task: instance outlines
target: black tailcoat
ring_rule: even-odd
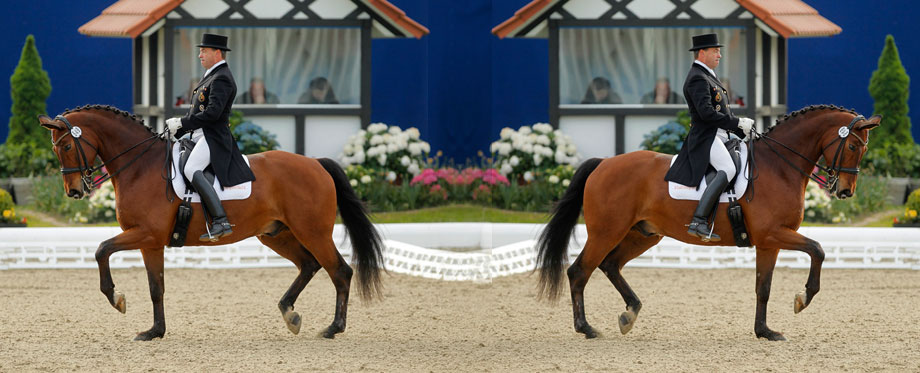
[[[176,132],[178,137],[201,127],[210,150],[211,164],[216,176],[223,187],[227,187],[255,180],[255,176],[246,163],[231,133],[229,126],[229,118],[232,106],[237,90],[234,79],[228,65],[225,63],[217,67],[201,80],[193,92],[190,109],[187,115],[181,119],[182,127]]]
[[[709,164],[710,150],[718,129],[721,128],[743,136],[743,132],[738,127],[738,118],[731,113],[727,91],[718,79],[697,63],[693,63],[685,82],[683,92],[688,104],[691,121],[691,127],[686,139],[673,165],[665,176],[665,180],[693,187],[698,186],[704,175]]]

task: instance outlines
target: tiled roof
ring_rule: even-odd
[[[800,0],[735,0],[736,2],[785,38],[798,37],[811,37],[836,35],[842,31],[840,27],[818,14],[816,10]],[[492,33],[500,38],[521,36],[516,34],[519,30],[524,29],[533,22],[542,22],[544,13],[558,2],[565,2],[569,0],[533,0],[516,12],[513,16],[492,29]]]
[[[842,31],[840,27],[818,14],[816,10],[800,0],[735,0],[742,6],[785,38],[802,37],[829,36],[838,34]]]
[[[169,12],[181,4],[183,0],[119,0],[106,9],[98,16],[78,29],[81,34],[92,36],[121,37],[136,38]]]
[[[79,32],[84,35],[95,36],[136,38],[175,8],[182,4],[184,0],[118,0],[112,5],[105,9],[102,14],[80,27]],[[410,18],[400,9],[385,0],[359,0],[364,4],[372,9],[393,26],[405,34],[419,38],[430,33],[428,29]]]

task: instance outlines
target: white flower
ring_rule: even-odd
[[[403,155],[400,159],[400,164],[403,166],[408,166],[411,162],[409,157],[405,155]]]
[[[533,175],[531,171],[526,171],[523,176],[524,180],[528,182],[532,181],[534,179]]]
[[[564,187],[568,187],[570,184],[570,180],[568,179],[564,179],[562,182],[562,184]]]
[[[393,135],[397,135],[401,133],[403,131],[397,126],[391,126],[388,130],[389,133]]]
[[[511,165],[507,162],[503,162],[503,163],[499,171],[501,174],[507,176],[511,171],[512,173],[513,169]]]
[[[367,128],[367,132],[374,134],[382,132],[386,130],[388,126],[386,124],[380,123],[372,123],[374,124],[370,124]]]
[[[558,150],[557,150],[554,157],[557,164],[563,164],[568,163],[568,157],[565,153],[564,151]]]
[[[365,175],[360,178],[361,183],[366,184],[371,182],[372,180],[371,176],[367,175]]]
[[[500,133],[500,137],[502,140],[506,140],[510,139],[515,132],[513,129],[506,127],[502,129]]]
[[[408,166],[407,171],[410,173],[414,176],[418,174],[420,171],[420,169],[417,163],[415,162],[413,162]]]
[[[356,164],[363,164],[365,161],[365,154],[363,151],[359,151],[352,157],[352,161]]]
[[[534,147],[532,144],[528,143],[521,148],[521,150],[527,153],[533,153],[534,151]]]
[[[511,165],[512,166],[516,166],[519,164],[520,160],[516,155],[510,158],[509,162]]]
[[[386,145],[386,149],[387,153],[393,153],[398,151],[399,149],[397,145],[393,143],[391,143]]]
[[[560,181],[558,176],[554,175],[550,175],[548,179],[548,182],[552,184],[555,184],[559,182]]]
[[[553,131],[553,130],[552,126],[546,123],[538,123],[533,125],[533,130],[537,132],[544,133],[549,133]]]
[[[542,155],[543,153],[543,145],[539,144],[535,144],[532,148],[533,153],[540,154]]]
[[[553,155],[553,150],[549,147],[543,147],[543,149],[539,153],[545,157],[552,157]]]
[[[348,142],[344,147],[344,154],[348,155],[352,155],[353,151],[354,153],[354,148],[352,144],[348,144]]]
[[[420,137],[420,133],[418,129],[414,127],[411,127],[405,131],[409,138],[413,140],[418,140]]]
[[[397,175],[396,174],[394,171],[389,171],[386,177],[386,180],[391,182],[395,180],[396,180]]]
[[[375,146],[376,147],[372,147],[367,150],[367,156],[370,157],[374,157],[378,155],[379,153],[379,151],[377,147]]]
[[[512,150],[512,145],[508,143],[503,143],[499,149],[499,154],[502,156],[506,156],[510,154]]]
[[[492,142],[490,145],[490,153],[494,153],[493,154],[497,152],[502,143],[499,141],[495,141],[497,142]]]
[[[356,187],[358,185],[358,181],[355,179],[350,179],[350,181],[349,182],[352,187]]]
[[[422,141],[420,142],[422,151],[426,153],[430,153],[430,147],[429,143]]]
[[[341,162],[342,162],[344,166],[348,166],[352,164],[353,162],[352,158],[350,157],[344,156],[346,157],[341,157]]]
[[[112,210],[106,210],[104,214],[106,218],[107,217],[112,217],[114,213],[113,212]]]
[[[534,163],[537,166],[541,165],[542,161],[543,161],[543,157],[541,154],[537,153],[533,155]]]
[[[377,158],[378,161],[380,165],[384,165],[386,164],[387,156],[386,154],[380,154]]]
[[[414,156],[417,156],[421,154],[421,147],[420,143],[410,143],[408,146],[409,153]]]
[[[566,152],[571,155],[574,155],[577,149],[576,148],[575,144],[569,143],[568,144],[566,147]]]
[[[370,145],[377,145],[385,142],[384,137],[379,135],[375,135],[371,137],[370,141]]]
[[[518,131],[518,133],[519,133],[526,136],[527,135],[531,134],[532,132],[531,128],[527,126],[521,126]]]

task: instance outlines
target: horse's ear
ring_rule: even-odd
[[[883,116],[879,115],[874,115],[861,123],[857,128],[859,130],[870,130],[880,125],[880,122]]]
[[[56,121],[46,115],[39,115],[38,118],[41,126],[46,128],[50,130],[54,130],[56,129],[61,130],[65,129],[60,124],[55,122]]]

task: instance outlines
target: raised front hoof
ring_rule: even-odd
[[[636,313],[632,311],[626,311],[621,314],[618,320],[620,330],[623,335],[627,334],[632,328],[637,317]]]
[[[334,339],[336,334],[340,333],[344,331],[344,326],[339,326],[335,324],[332,324],[325,330],[321,333],[322,337],[328,339]]]
[[[290,311],[283,314],[283,317],[288,329],[295,335],[299,334],[301,326],[301,316],[296,312]]]
[[[111,305],[122,314],[126,313],[126,300],[125,296],[121,293],[115,292],[110,302]]]
[[[149,341],[155,339],[162,338],[166,331],[157,331],[152,329],[147,331],[136,334],[138,335],[134,339],[134,341]]]
[[[794,300],[794,313],[797,314],[807,307],[809,303],[808,301],[808,297],[805,291],[800,291],[802,292],[797,293]]]
[[[590,325],[586,324],[578,328],[576,325],[576,332],[580,333],[584,335],[586,339],[592,339],[598,337],[598,334]]]
[[[786,341],[786,339],[782,333],[774,331],[767,329],[763,331],[757,331],[755,332],[758,338],[766,339],[770,341]]]

